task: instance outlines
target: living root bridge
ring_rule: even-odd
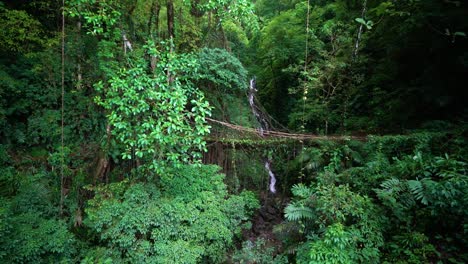
[[[260,131],[257,129],[246,127],[225,122],[209,118],[206,118],[209,122],[224,126],[224,127],[240,132],[244,135],[247,134],[246,136],[239,138],[232,139],[221,137],[223,138],[209,138],[208,141],[229,141],[241,143],[245,139],[252,140],[256,140],[262,142],[283,141],[312,141],[329,140],[334,141],[353,140],[366,141],[368,136],[357,136],[335,135],[326,136],[310,134],[304,134],[292,133],[269,130]],[[256,139],[250,137],[247,135],[252,135],[256,136]],[[271,140],[267,140],[268,137]]]

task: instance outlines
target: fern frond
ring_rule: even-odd
[[[393,193],[397,194],[401,192],[405,189],[405,187],[399,179],[394,178],[384,181],[381,185],[382,188],[383,186],[383,191],[385,191],[389,193]]]
[[[285,216],[287,220],[292,221],[297,221],[303,219],[311,219],[315,218],[315,214],[313,210],[310,208],[303,205],[301,205],[289,204],[285,209]]]
[[[428,200],[426,196],[424,191],[424,187],[421,181],[415,180],[409,180],[408,182],[407,180],[408,188],[417,200],[420,200],[422,204],[427,205],[428,205]]]
[[[297,184],[293,186],[291,190],[294,196],[302,198],[308,198],[314,194],[314,191],[310,188],[302,184]]]

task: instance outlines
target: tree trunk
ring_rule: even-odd
[[[151,35],[152,35],[153,29],[153,23],[155,27],[154,29],[157,33],[158,39],[160,35],[159,32],[159,22],[161,6],[158,0],[155,0],[152,5],[151,10],[150,17],[148,23],[148,34]],[[154,23],[153,21],[154,18]]]
[[[129,27],[128,30],[129,37],[135,39],[136,37],[135,26],[134,22],[132,18],[133,17],[133,13],[135,10],[137,5],[137,1],[135,0],[134,0],[129,4],[131,4],[128,8],[128,10],[125,15],[125,20],[126,20]]]
[[[168,29],[169,39],[174,39],[175,35],[174,22],[174,7],[173,0],[167,0],[167,25]]]
[[[223,46],[226,51],[231,52],[231,50],[230,46],[228,42],[228,40],[223,27],[220,21],[220,30],[222,37]]]

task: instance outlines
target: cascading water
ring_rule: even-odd
[[[276,180],[275,176],[271,169],[270,164],[271,163],[270,160],[266,160],[265,163],[265,168],[267,171],[270,177],[270,183],[269,188],[270,192],[275,193],[276,193],[276,187],[275,189]]]
[[[260,127],[259,126],[260,135],[264,137],[264,131],[268,131],[269,130],[269,126],[267,120],[261,114],[258,107],[255,104],[255,95],[257,91],[255,83],[255,79],[251,79],[250,81],[249,94],[248,96],[249,104],[251,108],[252,112],[259,123]],[[276,179],[275,174],[272,172],[271,167],[271,161],[268,159],[266,159],[265,164],[265,169],[266,169],[268,173],[270,178],[270,182],[269,189],[271,193],[276,193],[276,187],[275,189]]]
[[[267,121],[261,114],[261,113],[258,108],[255,104],[255,100],[254,100],[256,92],[258,91],[255,84],[255,79],[251,79],[250,81],[249,96],[249,104],[253,113],[260,125],[259,129],[260,131],[261,136],[263,136],[265,131],[269,129],[269,126]]]

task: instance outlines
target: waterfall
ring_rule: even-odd
[[[269,126],[267,121],[261,114],[261,113],[258,108],[255,104],[255,95],[257,91],[255,83],[255,79],[251,79],[250,81],[249,94],[248,96],[249,102],[252,112],[259,123],[260,127],[259,126],[260,135],[264,137],[264,131],[268,130]]]
[[[255,83],[255,79],[251,79],[250,82],[248,98],[249,104],[254,115],[259,124],[259,131],[261,136],[264,136],[264,131],[268,131],[269,129],[268,121],[261,114],[258,107],[255,104],[255,95],[257,91]],[[271,169],[271,161],[268,159],[266,159],[265,164],[265,168],[267,171],[269,175],[270,181],[269,189],[271,193],[276,193],[276,187],[275,189],[276,180],[275,176],[272,170]]]
[[[255,105],[254,104],[254,95],[257,90],[255,87],[255,79],[251,79],[250,81],[249,92],[249,103],[252,109],[254,109]],[[253,113],[257,116],[255,112]]]
[[[270,164],[271,163],[270,160],[266,160],[265,163],[265,168],[267,171],[270,177],[270,182],[269,189],[271,193],[276,193],[276,187],[275,189],[276,180],[275,176],[271,169]]]

